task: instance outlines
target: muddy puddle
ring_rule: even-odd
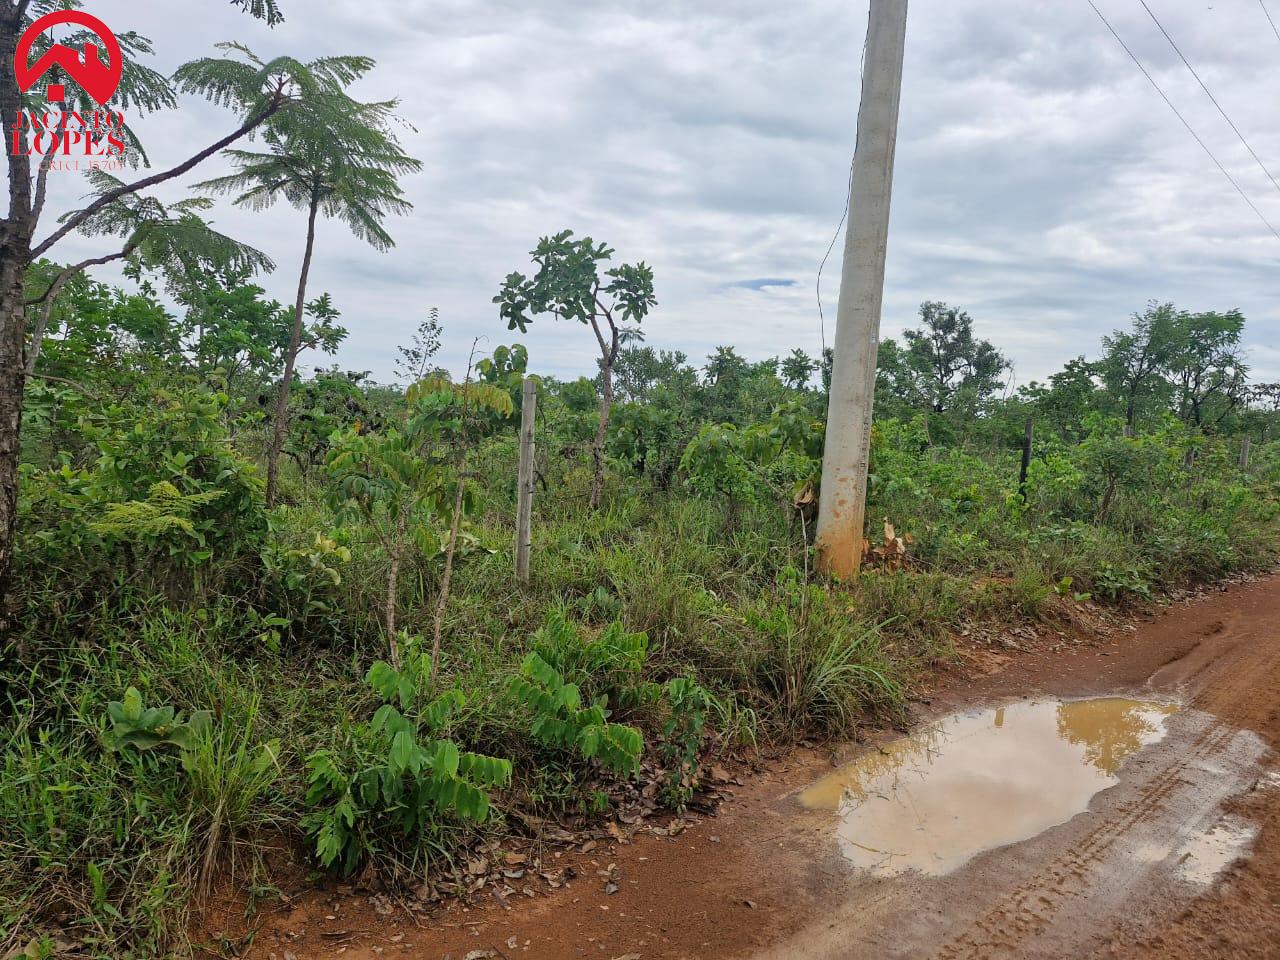
[[[912,736],[871,751],[812,785],[799,796],[804,807],[837,812],[837,835],[842,854],[856,866],[884,877],[912,870],[935,876],[951,872],[982,851],[1031,838],[1085,810],[1094,794],[1118,782],[1117,773],[1128,756],[1165,736],[1165,719],[1177,709],[1174,705],[1114,698],[1029,702],[952,716],[927,726]]]

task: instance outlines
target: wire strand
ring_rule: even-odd
[[[1223,175],[1271,233],[1280,241],[1280,234],[1239,185],[1165,93],[1154,78],[1116,31],[1111,24],[1092,0],[1087,0],[1090,6],[1120,45],[1170,108],[1183,125],[1214,163]]]
[[[1280,40],[1280,31],[1265,4],[1264,0],[1259,0],[1259,3],[1270,25],[1278,40]]]
[[[820,332],[823,356],[826,354],[825,321],[821,291],[821,282],[824,269],[846,222],[850,208],[853,180],[858,138],[856,129],[855,132],[854,154],[851,158],[845,194],[845,205],[840,219],[828,248],[818,268],[815,287],[820,323]],[[859,87],[860,93],[865,79],[865,62],[867,47],[867,40],[864,36],[864,43],[861,54]],[[870,32],[871,14],[869,9],[868,16],[868,37]]]
[[[1139,0],[1148,14],[1213,104],[1278,192],[1280,192],[1280,183],[1275,178],[1215,97],[1206,84],[1175,42],[1145,0]]]

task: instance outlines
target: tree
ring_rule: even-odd
[[[34,164],[29,125],[20,120],[27,110],[44,111],[50,73],[24,94],[16,83],[15,54],[19,38],[39,15],[64,5],[54,0],[0,0],[0,110],[9,146],[9,206],[0,225],[0,630],[7,626],[6,605],[17,517],[18,474],[23,392],[27,380],[25,358],[28,316],[26,275],[30,265],[47,256],[55,245],[115,202],[179,177],[272,118],[302,104],[340,92],[373,64],[367,58],[327,57],[307,64],[282,56],[262,64],[236,58],[242,47],[226,47],[227,56],[201,59],[181,66],[170,81],[136,63],[137,56],[151,50],[144,38],[118,34],[123,54],[123,79],[111,107],[145,113],[174,105],[178,93],[196,94],[235,111],[241,121],[233,131],[176,165],[106,191],[38,242],[35,237],[46,202],[48,177],[56,151],[50,149]],[[246,8],[267,18],[280,15],[272,0],[248,0]],[[84,95],[73,82],[65,82],[69,112],[84,104]],[[130,144],[136,143],[130,130],[125,134]]]
[[[158,363],[164,364],[181,350],[181,338],[171,313],[156,299],[154,288],[144,281],[138,293],[127,293],[79,274],[67,282],[50,313],[40,358],[41,377],[77,383],[87,393],[97,393],[104,387],[117,397],[136,389],[141,381],[134,375]],[[51,281],[62,273],[64,266],[41,260],[28,270],[28,284],[32,291],[47,289]]]
[[[1088,435],[1089,429],[1085,421],[1090,411],[1110,411],[1113,401],[1097,383],[1098,367],[1081,356],[1068,361],[1062,370],[1050,376],[1047,386],[1032,381],[1018,391],[1018,399],[1030,403],[1036,419],[1052,428],[1065,442],[1078,443]]]
[[[1179,313],[1174,323],[1168,362],[1168,372],[1178,394],[1178,414],[1184,422],[1199,428],[1215,426],[1246,400],[1248,367],[1244,362],[1241,338],[1245,321],[1239,310],[1225,312]]]
[[[388,216],[412,210],[396,178],[421,169],[421,162],[405,155],[391,129],[395,101],[361,103],[342,93],[331,93],[319,103],[294,111],[268,126],[265,136],[267,152],[227,150],[237,172],[196,185],[220,194],[238,194],[234,203],[255,211],[267,209],[281,199],[307,214],[305,243],[289,342],[277,399],[267,466],[267,504],[274,507],[278,494],[278,470],[288,425],[288,404],[297,358],[302,345],[307,288],[314,251],[318,216],[341,219],[357,237],[383,252],[395,245],[382,224]]]
[[[656,304],[652,268],[643,263],[624,264],[600,273],[601,265],[610,261],[615,250],[602,243],[597,245],[590,237],[575,240],[570,229],[542,239],[530,254],[538,269],[532,279],[518,272],[508,275],[493,302],[500,306],[500,317],[508,322],[508,329],[525,331],[534,317],[545,313],[591,326],[600,351],[600,411],[598,425],[591,446],[594,470],[590,501],[591,510],[599,509],[603,489],[605,440],[614,397],[613,372],[628,323],[639,324]]]
[[[200,376],[225,388],[235,397],[247,391],[235,387],[242,378],[253,378],[260,382],[279,375],[288,338],[290,316],[279,301],[266,299],[264,288],[250,281],[249,273],[234,270],[196,271],[174,291],[176,301],[187,310],[181,328],[182,340],[179,349]]]
[[[1152,300],[1143,314],[1134,313],[1132,328],[1127,331],[1118,330],[1103,339],[1104,355],[1100,365],[1104,381],[1124,404],[1126,422],[1131,432],[1135,429],[1139,402],[1152,393],[1154,388],[1164,383],[1162,374],[1171,359],[1177,322],[1177,313],[1172,303],[1159,303]]]
[[[338,439],[329,456],[328,468],[335,483],[330,496],[339,512],[355,514],[368,523],[382,545],[389,561],[384,608],[384,625],[393,666],[399,667],[400,656],[396,630],[399,571],[413,546],[429,556],[443,552],[445,561],[434,621],[433,676],[438,662],[443,616],[463,515],[468,505],[466,462],[471,448],[481,437],[507,422],[514,408],[508,392],[492,384],[467,381],[461,385],[434,376],[410,386],[405,396],[410,410],[404,422],[380,435],[363,432],[355,426]],[[447,522],[449,532],[442,538],[438,528]]]
[[[1000,384],[1001,374],[1010,367],[1008,362],[991,343],[974,337],[972,318],[965,312],[941,302],[925,301],[920,308],[920,318],[924,327],[904,332],[908,362],[916,374],[921,392],[934,411],[940,413],[950,410],[960,402],[973,406],[991,396]]]
[[[923,401],[916,371],[910,353],[891,337],[880,342],[877,358],[877,378],[875,402],[878,411],[883,410],[892,415],[903,413],[910,417],[920,407]]]
[[[697,387],[697,372],[687,364],[688,358],[682,351],[654,350],[651,346],[639,347],[623,347],[616,360],[614,370],[617,394],[623,400],[637,402],[649,400],[655,389],[662,387],[671,387],[684,392],[688,396],[695,392]]]
[[[1257,413],[1262,421],[1261,440],[1265,443],[1269,438],[1275,422],[1280,419],[1280,382],[1255,385],[1249,392],[1249,404],[1251,409]]]
[[[409,346],[397,346],[399,358],[396,362],[396,376],[410,383],[417,382],[430,373],[429,364],[439,350],[441,343],[441,327],[438,308],[432,306],[427,318],[420,322]]]
[[[799,348],[795,348],[789,355],[780,361],[780,370],[782,379],[791,389],[799,390],[806,389],[818,367],[818,363]]]

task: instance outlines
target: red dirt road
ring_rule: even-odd
[[[261,960],[481,957],[528,958],[819,960],[830,958],[994,958],[1001,957],[1232,958],[1280,956],[1280,578],[1276,575],[1173,606],[1150,622],[1096,641],[1044,644],[1009,658],[982,656],[940,677],[922,721],[964,708],[1040,696],[1130,695],[1177,698],[1184,708],[1168,720],[1166,739],[1140,750],[1121,770],[1120,783],[1096,795],[1087,811],[1031,839],[980,854],[950,875],[875,877],[851,869],[838,853],[832,814],[802,810],[794,794],[833,766],[830,754],[810,750],[768,767],[720,809],[672,838],[641,836],[631,843],[603,843],[589,853],[547,854],[542,869],[574,864],[579,878],[546,896],[513,898],[507,910],[490,900],[466,910],[458,906],[417,922],[404,910],[380,917],[365,897],[310,892],[267,916],[247,956]],[[1225,835],[1225,827],[1248,831],[1242,857],[1209,879],[1188,879],[1183,866],[1204,839]],[[979,676],[976,664],[995,661],[999,667]],[[606,874],[617,878],[617,892],[605,893]]]

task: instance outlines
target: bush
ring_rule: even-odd
[[[327,867],[337,866],[350,874],[369,853],[392,846],[406,846],[411,857],[439,835],[444,818],[482,824],[491,809],[488,790],[504,786],[512,779],[510,761],[464,751],[446,735],[450,719],[466,702],[461,692],[452,688],[427,701],[423,693],[432,669],[420,638],[402,638],[403,665],[399,671],[380,660],[370,668],[366,680],[383,701],[370,722],[357,725],[341,749],[316,751],[307,758],[308,777],[307,804],[315,809],[302,821],[320,862]]]
[[[189,392],[161,394],[147,407],[109,409],[84,424],[98,454],[90,466],[78,469],[66,464],[43,471],[28,466],[23,470],[18,563],[42,574],[36,582],[56,583],[60,593],[73,595],[78,588],[86,600],[126,580],[180,599],[221,586],[229,590],[250,580],[269,528],[257,468],[235,454],[220,415],[228,402],[225,395]]]

